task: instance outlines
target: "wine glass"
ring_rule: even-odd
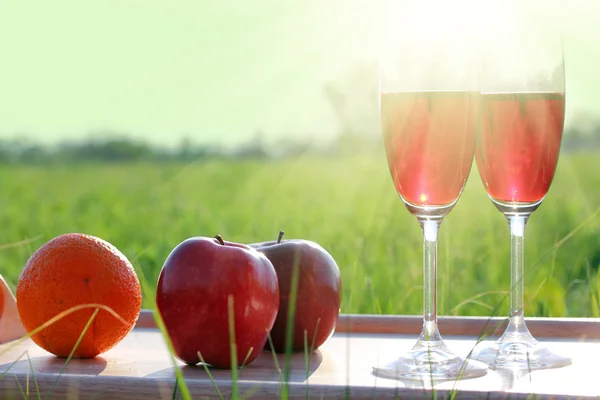
[[[530,215],[539,207],[546,196],[554,176],[559,156],[565,115],[565,82],[563,52],[560,35],[541,25],[535,25],[522,7],[499,2],[489,28],[486,49],[482,57],[481,86],[482,120],[476,148],[476,161],[479,173],[488,196],[508,221],[510,231],[511,257],[510,318],[506,330],[497,341],[474,356],[494,369],[532,370],[565,366],[571,363],[570,358],[554,353],[542,345],[530,333],[524,320],[524,230]]]
[[[487,374],[487,365],[460,357],[449,349],[438,330],[437,319],[437,242],[438,230],[443,219],[457,203],[469,175],[473,161],[479,112],[479,90],[477,53],[472,41],[472,33],[464,22],[446,18],[448,12],[456,12],[456,2],[436,2],[434,8],[426,1],[420,1],[390,13],[389,30],[384,30],[384,43],[379,63],[380,119],[388,165],[395,188],[409,212],[415,216],[423,231],[423,248],[424,310],[422,331],[414,347],[400,357],[373,367],[374,375],[393,379],[444,380],[479,377]],[[469,13],[457,14],[465,17]]]

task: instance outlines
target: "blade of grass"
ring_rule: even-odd
[[[179,393],[179,389],[178,380],[176,376],[176,381],[174,386],[173,388],[172,397],[171,395],[172,400],[177,400]]]
[[[261,387],[257,385],[248,389],[240,395],[240,399],[246,399],[250,398],[255,394],[257,393],[260,388]],[[251,353],[253,349],[251,347],[251,349],[248,353],[246,359],[242,365],[245,365],[247,360]]]
[[[178,385],[182,396],[184,400],[191,400],[192,398],[188,388],[185,382],[182,374],[181,369],[177,363],[174,355],[175,353],[174,348],[163,321],[158,310],[154,309],[153,313],[156,324],[164,339],[168,349],[171,362],[175,371],[176,380],[175,384]]]
[[[237,347],[235,335],[234,308],[234,300],[232,295],[228,295],[228,320],[230,343],[231,371],[232,387],[231,389],[232,393],[231,392],[232,399],[236,400],[239,398],[238,387],[238,369],[237,356]]]
[[[52,384],[46,396],[46,397],[50,397],[60,378],[64,372],[73,355],[80,344],[83,338],[99,312],[99,309],[95,309],[93,313],[84,327],[84,328],[77,340],[66,360],[53,383]]]
[[[318,330],[321,320],[320,317],[317,321],[310,346],[308,346],[308,333],[305,329],[304,334],[304,350],[305,362],[306,384],[306,399],[310,398],[309,397],[309,385],[310,367],[312,363],[312,355],[314,351],[314,347]]]
[[[36,236],[19,241],[0,245],[0,251],[7,249],[29,244],[41,238],[43,236],[41,235],[36,235]]]
[[[291,373],[291,359],[294,323],[295,323],[295,315],[299,277],[299,266],[301,254],[299,250],[297,250],[294,255],[294,259],[292,272],[291,283],[288,307],[288,311],[286,327],[286,332],[284,374],[284,381],[282,393],[282,399],[287,400],[289,397],[289,381]]]
[[[203,367],[217,394],[221,400],[224,400],[224,398],[211,372],[208,366],[200,352],[197,353]]]
[[[554,276],[555,267],[556,263],[557,252],[556,249],[552,252],[552,257],[550,270],[546,278],[551,280]],[[543,300],[543,311],[548,317],[549,312],[548,307],[549,297],[551,296],[550,291],[547,291],[546,295]],[[556,245],[557,238],[555,238],[555,243]]]
[[[10,364],[7,369],[0,374],[0,381],[4,379],[4,378],[12,368],[22,357],[28,353],[26,349],[20,356],[11,363]]]
[[[278,386],[277,393],[278,395],[281,388],[283,377],[282,372],[277,355],[276,351],[275,351],[274,347],[270,333],[269,333],[267,337],[268,343],[269,343],[270,351],[273,357],[274,364],[278,375],[278,380],[279,384]]]
[[[597,289],[598,284],[592,279],[590,263],[588,259],[586,259],[586,273],[588,290],[591,298],[590,300],[591,306],[592,315],[595,319],[600,317],[600,304],[598,301],[598,293],[597,295],[598,287]],[[596,281],[598,278],[596,276]]]
[[[55,323],[66,316],[76,311],[81,310],[87,308],[96,308],[104,310],[108,312],[116,318],[122,323],[127,325],[127,322],[111,308],[105,305],[96,303],[87,303],[74,306],[58,314],[47,321],[43,324],[27,333],[27,334],[18,339],[14,340],[11,344],[1,351],[0,352],[0,356],[4,355],[4,354],[20,344],[32,336],[38,333],[47,327]]]
[[[303,335],[304,349],[305,371],[306,378],[305,381],[305,398],[308,400],[309,398],[309,384],[308,380],[310,368],[310,363],[308,349],[308,337],[307,332],[308,331],[304,330]]]
[[[14,377],[18,388],[21,394],[24,399],[28,399],[28,397],[24,391],[20,383],[16,374],[15,373]]]
[[[246,364],[252,353],[254,349],[255,348],[251,347],[246,355],[246,356],[243,361],[240,367],[242,367],[242,368],[247,365]]]
[[[135,270],[138,275],[144,297],[150,300],[152,313],[157,327],[166,343],[168,350],[171,362],[175,371],[176,380],[175,383],[179,388],[182,396],[184,400],[191,400],[191,395],[187,386],[180,368],[176,361],[174,348],[161,315],[157,309],[154,290],[150,287],[142,269],[134,266]]]
[[[476,300],[478,299],[485,296],[493,294],[501,294],[508,295],[509,291],[487,291],[478,294],[467,299],[461,302],[451,309],[451,312],[455,315],[461,307],[467,304],[471,303],[475,303],[481,305],[485,305],[486,308],[493,309],[491,306],[487,305],[483,303]]]
[[[27,358],[29,365],[30,370],[33,378],[35,390],[36,390],[37,399],[39,400],[41,399],[39,387],[38,383],[33,366],[31,359],[28,352],[26,352],[27,354]]]
[[[569,240],[578,232],[588,224],[593,221],[600,212],[600,207],[598,207],[591,215],[576,227],[570,232],[552,246],[551,248],[546,250],[537,260],[530,265],[529,270],[531,271],[537,267],[544,259],[551,255],[559,248],[563,245]]]

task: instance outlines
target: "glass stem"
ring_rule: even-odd
[[[510,318],[509,325],[506,332],[507,335],[530,335],[525,323],[524,316],[524,231],[529,214],[507,214],[506,216],[510,227],[511,243],[511,275],[510,298]]]
[[[441,340],[437,324],[437,242],[438,230],[442,220],[441,218],[431,219],[424,219],[419,219],[423,232],[423,265],[424,293],[423,302],[424,306],[423,321],[423,328],[420,339],[429,341],[436,340]]]

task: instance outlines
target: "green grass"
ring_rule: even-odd
[[[305,238],[318,242],[332,254],[341,269],[344,290],[342,312],[420,314],[422,310],[421,232],[415,218],[410,215],[395,192],[383,157],[329,159],[303,158],[274,162],[247,161],[241,162],[221,161],[184,165],[138,164],[35,167],[31,166],[0,166],[0,272],[13,288],[28,257],[47,240],[65,232],[83,232],[101,237],[117,246],[154,286],[162,265],[172,248],[187,237],[221,235],[227,240],[249,243],[276,239],[279,230],[284,230],[287,238]],[[598,316],[600,249],[600,217],[590,219],[600,204],[600,154],[562,154],[555,180],[542,206],[532,216],[526,228],[525,253],[528,304],[527,316],[583,317]],[[501,313],[508,309],[506,294],[509,286],[509,235],[507,223],[485,194],[474,166],[467,186],[458,204],[442,224],[439,237],[438,305],[441,315],[488,315],[502,301]],[[559,246],[554,246],[579,227],[574,235]],[[145,297],[144,306],[149,307],[153,302]]]

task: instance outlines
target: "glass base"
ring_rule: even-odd
[[[505,369],[529,371],[564,367],[571,364],[571,358],[553,352],[535,340],[532,342],[527,340],[517,341],[512,341],[500,340],[493,345],[483,350],[473,357],[475,359],[485,363],[492,369]]]
[[[386,364],[373,367],[373,374],[379,377],[402,380],[442,381],[474,378],[486,375],[488,369],[486,365],[477,361],[464,359],[451,352],[442,340],[427,341],[419,340],[412,350],[403,356]]]
[[[532,336],[527,327],[522,314],[519,314],[510,318],[508,326],[500,338],[492,345],[478,352],[473,358],[485,363],[492,369],[505,369],[529,371],[563,367],[571,364],[571,358],[555,353],[550,350],[540,343]]]

